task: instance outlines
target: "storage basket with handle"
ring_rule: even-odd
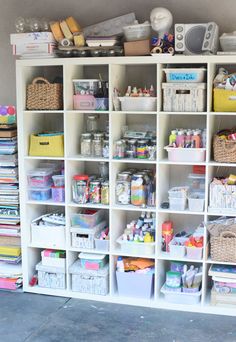
[[[214,156],[214,160],[218,162],[235,163],[236,161],[236,140],[229,140],[223,139],[217,135],[215,135],[213,139],[213,146]]]
[[[61,134],[49,135],[42,136],[35,134],[31,134],[30,138],[30,142],[29,155],[32,156],[40,156],[63,157],[64,155],[64,136],[62,132]]]
[[[32,84],[27,86],[27,93],[26,106],[28,110],[58,110],[63,109],[63,87],[61,83],[51,83],[46,79],[42,77],[38,77],[33,80]]]
[[[213,261],[228,262],[236,262],[236,233],[231,231],[222,231],[219,236],[211,236],[210,241],[211,247],[210,252],[211,250],[211,257]]]

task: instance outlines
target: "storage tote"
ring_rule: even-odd
[[[86,210],[81,210],[81,212],[79,213],[75,213],[71,215],[71,225],[74,226],[78,226],[82,228],[91,228],[95,226],[101,222],[104,216],[104,210],[90,210],[84,209]]]
[[[181,83],[179,82],[188,83],[199,83],[204,82],[206,74],[206,68],[164,68],[163,71],[165,72],[166,76],[166,81],[169,83]]]
[[[189,292],[177,292],[169,290],[166,288],[165,284],[164,284],[161,289],[161,291],[164,295],[167,302],[177,304],[183,304],[192,305],[197,304],[200,302],[201,296],[201,290],[197,292],[187,293]]]
[[[61,134],[49,135],[43,135],[31,134],[30,137],[30,141],[29,156],[35,156],[56,157],[63,157],[64,155],[64,135],[62,132]]]
[[[178,112],[200,112],[205,111],[206,99],[206,83],[162,83],[163,95],[163,111]]]
[[[95,234],[96,234],[103,229],[106,225],[106,221],[102,221],[101,223],[96,226],[92,228],[80,228],[74,227],[70,228],[71,235],[72,247],[78,248],[89,249],[94,249],[95,245]]]
[[[167,146],[163,148],[167,151],[168,155],[168,160],[174,162],[204,162],[206,157],[206,148],[178,148]]]
[[[79,259],[69,268],[69,271],[72,276],[72,291],[91,294],[100,295],[107,295],[109,291],[109,264],[105,265],[102,269],[96,271],[94,270],[89,270],[82,268]]]
[[[236,141],[234,140],[228,140],[220,138],[218,135],[215,135],[213,139],[213,145],[214,161],[225,163],[236,163]],[[235,110],[236,112],[236,107]]]
[[[236,233],[235,233],[231,231],[222,231],[219,236],[211,236],[210,241],[210,249],[211,257],[213,261],[228,262],[236,263]]]
[[[155,242],[146,243],[142,242],[126,241],[122,239],[122,236],[121,236],[115,241],[119,244],[121,252],[124,253],[130,254],[145,255],[151,255],[155,253]]]
[[[214,88],[213,91],[213,104],[214,108],[213,108],[215,112],[236,112],[236,91],[228,90],[224,89]]]
[[[66,279],[65,268],[55,267],[43,266],[41,262],[36,265],[36,269],[38,272],[38,286],[46,288],[61,289],[65,289],[66,287]]]
[[[146,299],[150,299],[153,293],[154,283],[154,274],[150,272],[151,273],[144,274],[133,272],[122,272],[116,271],[117,284],[118,292],[119,296],[129,297],[133,297]]]
[[[27,86],[26,107],[29,110],[58,110],[63,109],[63,87],[61,83],[51,83],[46,79],[42,77],[38,77],[33,80],[32,84]]]

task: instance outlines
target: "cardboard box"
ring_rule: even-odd
[[[137,56],[150,55],[150,40],[148,39],[145,40],[129,42],[125,42],[124,45],[125,56]]]

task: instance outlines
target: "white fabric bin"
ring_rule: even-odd
[[[167,146],[163,148],[167,151],[168,155],[168,159],[169,161],[178,162],[204,162],[206,157],[206,148],[176,148]]]
[[[200,193],[195,192],[197,193],[191,193],[189,197],[188,198],[188,202],[189,210],[192,211],[202,212],[204,210],[205,194],[206,193]]]
[[[66,287],[66,279],[65,268],[55,267],[43,266],[41,262],[36,265],[36,269],[38,272],[38,286],[46,288],[61,289],[65,289]]]

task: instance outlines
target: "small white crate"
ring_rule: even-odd
[[[88,293],[98,295],[107,295],[109,291],[109,266],[107,263],[102,269],[96,270],[98,271],[93,270],[89,270],[82,268],[79,260],[77,260],[71,267],[70,265],[69,271],[72,275],[72,291],[84,293]]]
[[[204,162],[206,157],[206,148],[176,148],[167,146],[163,148],[168,152],[168,160],[174,162]]]
[[[163,111],[178,112],[201,112],[205,111],[206,99],[206,83],[162,83],[163,95]]]
[[[124,253],[130,254],[147,255],[151,255],[155,253],[155,242],[146,243],[130,241],[126,241],[122,239],[122,236],[120,236],[116,241],[120,246],[121,252]]]
[[[178,211],[182,211],[186,209],[187,207],[187,198],[177,198],[179,197],[175,198],[169,197],[169,206],[170,210]]]
[[[94,249],[95,245],[95,235],[100,231],[106,226],[106,221],[104,221],[92,228],[78,228],[74,227],[70,228],[72,243],[72,247],[78,248],[89,249]]]
[[[186,255],[188,259],[201,260],[202,258],[203,252],[203,248],[201,247],[186,247],[187,254]]]
[[[205,194],[200,192],[198,193],[192,193],[188,198],[188,200],[189,210],[192,211],[202,212],[204,210]]]
[[[119,97],[119,99],[121,103],[121,110],[124,111],[156,111],[157,109],[157,102],[156,97]]]
[[[122,272],[116,271],[117,287],[119,296],[130,297],[149,299],[150,299],[153,294],[154,286],[154,274],[150,272],[150,273],[145,274],[133,272]]]
[[[44,266],[41,262],[36,265],[36,269],[38,272],[38,286],[46,288],[61,289],[65,289],[66,287],[66,279],[65,268],[56,267],[52,267]]]
[[[42,265],[48,267],[55,267],[63,269],[67,268],[66,267],[66,258],[62,258],[46,256],[43,255],[44,251],[41,252],[42,261]]]
[[[182,82],[195,83],[199,83],[204,82],[204,80],[206,73],[206,68],[169,68],[167,69],[163,69],[166,75],[166,81],[169,83],[178,83]]]
[[[183,245],[176,245],[175,243],[175,239],[174,239],[170,241],[169,246],[170,256],[174,258],[183,258],[185,256],[186,252],[186,247]],[[184,240],[182,241],[186,241],[188,240],[187,238]]]
[[[102,240],[95,236],[95,249],[99,251],[101,251],[108,252],[109,250],[109,240]]]
[[[35,244],[39,246],[50,248],[62,248],[65,244],[65,226],[58,226],[42,225],[38,225],[37,222],[41,220],[38,218],[31,223],[31,240],[32,244]]]
[[[166,288],[165,284],[164,284],[161,289],[161,292],[164,294],[165,298],[166,301],[171,303],[178,304],[183,304],[192,305],[197,304],[200,302],[201,296],[201,291],[190,293],[180,292],[168,291]]]

